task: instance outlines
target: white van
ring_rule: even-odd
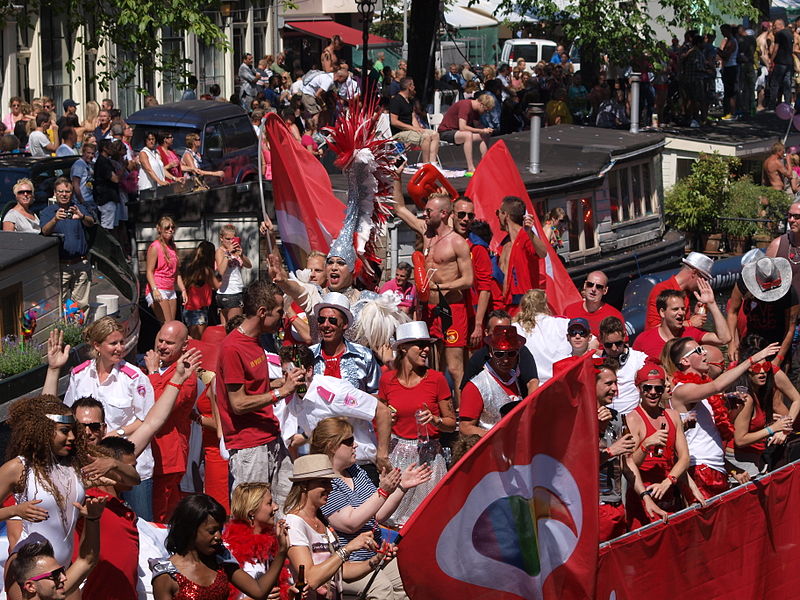
[[[524,58],[527,63],[533,65],[541,61],[549,62],[557,47],[556,43],[549,40],[530,38],[524,38],[520,39],[512,39],[505,41],[501,55],[501,62],[511,64],[520,58]]]

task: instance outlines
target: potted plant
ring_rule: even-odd
[[[0,378],[8,378],[31,369],[40,365],[42,361],[40,350],[33,343],[24,341],[6,340],[8,341],[0,341]]]

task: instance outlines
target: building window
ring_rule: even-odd
[[[219,85],[222,91],[224,88],[224,66],[225,56],[222,51],[217,48],[213,45],[207,45],[200,41],[198,43],[198,91],[201,93],[210,93],[209,88],[214,84]]]
[[[163,97],[165,103],[177,102],[181,99],[183,92],[183,87],[186,83],[183,79],[182,72],[186,66],[183,62],[185,54],[183,34],[168,27],[163,27],[161,43],[163,65],[164,69],[162,73]]]
[[[20,321],[22,314],[22,285],[19,283],[1,290],[0,291],[0,338],[11,335],[16,336],[20,336]]]
[[[66,31],[63,21],[54,16],[53,11],[42,11],[40,22],[41,30],[43,91],[45,96],[53,98],[56,107],[62,106],[63,101],[72,96],[71,90],[72,74],[67,72],[66,65],[70,59],[71,55],[72,40]]]

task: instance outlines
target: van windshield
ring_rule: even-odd
[[[521,58],[525,59],[526,63],[535,64],[539,62],[538,53],[538,45],[534,44],[526,45],[512,45],[509,62],[513,62]],[[544,48],[544,52],[547,52],[548,48]],[[551,55],[553,49],[549,49]]]
[[[199,130],[191,128],[150,126],[144,124],[134,125],[134,133],[131,142],[133,149],[138,152],[144,147],[144,143],[145,137],[148,132],[154,133],[158,141],[159,133],[171,133],[174,137],[172,149],[180,156],[186,148],[185,140],[187,134],[194,132],[200,134]]]

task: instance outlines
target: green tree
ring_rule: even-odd
[[[160,71],[183,81],[188,63],[184,57],[163,51],[158,33],[163,27],[175,32],[190,32],[207,45],[214,45],[221,49],[228,47],[224,33],[216,24],[213,17],[220,5],[220,0],[203,1],[189,0],[28,0],[22,10],[10,0],[0,0],[0,13],[4,20],[14,19],[22,26],[28,26],[42,13],[46,11],[63,20],[69,32],[84,31],[75,38],[90,53],[97,57],[97,79],[102,89],[107,90],[112,79],[122,86],[130,84],[140,68],[147,74]]]

